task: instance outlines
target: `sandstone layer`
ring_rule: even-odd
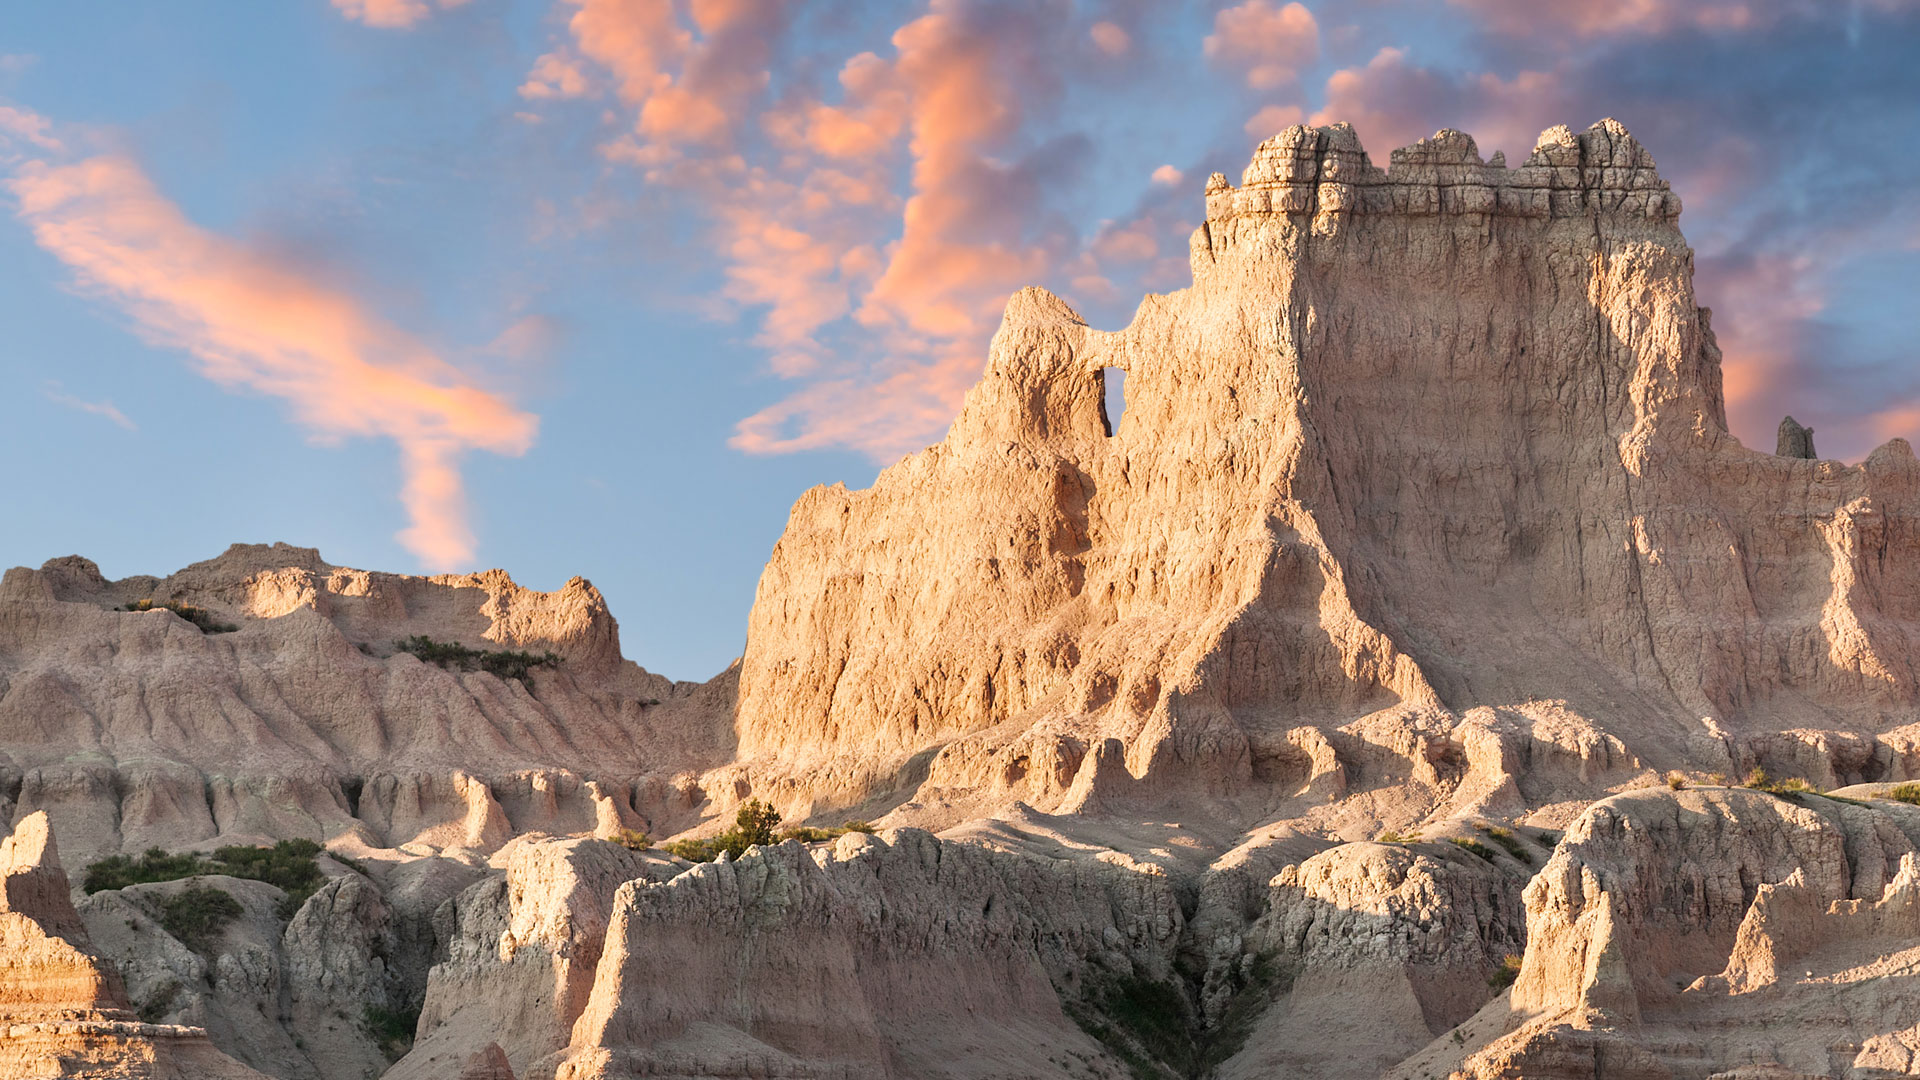
[[[1237,186],[1215,175],[1191,244],[1192,286],[1145,300],[1126,329],[1099,331],[1044,289],[1016,294],[950,434],[858,491],[821,487],[801,497],[760,581],[741,662],[706,684],[670,683],[621,657],[617,624],[590,583],[532,592],[500,572],[420,578],[335,567],[307,548],[243,545],[166,578],[107,579],[77,556],[0,580],[0,818],[16,826],[0,860],[0,1075],[271,1075],[288,1080],[623,1080],[628,1077],[953,1078],[1079,1077],[1874,1078],[1920,1073],[1920,814],[1892,784],[1920,776],[1916,614],[1920,616],[1920,461],[1897,439],[1855,464],[1816,458],[1811,431],[1787,418],[1774,455],[1744,448],[1727,433],[1718,352],[1671,193],[1647,151],[1614,122],[1550,130],[1516,168],[1449,130],[1374,165],[1348,127],[1292,128],[1261,144]],[[304,838],[327,845],[312,895],[216,874],[74,894],[52,853],[54,836],[76,858]],[[768,799],[792,826],[854,823],[694,865],[646,842],[713,834],[746,799]],[[227,893],[239,913],[204,941],[162,925],[168,902],[195,886]],[[1755,768],[1801,782],[1769,791],[1726,787]],[[1106,379],[1125,372],[1125,413],[1106,413]]]

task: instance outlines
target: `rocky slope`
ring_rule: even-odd
[[[77,556],[0,580],[0,819],[19,824],[13,851],[64,849],[74,858],[302,838],[326,844],[311,894],[219,874],[72,893],[49,857],[10,854],[0,924],[0,1075],[165,1075],[174,1060],[298,1080],[611,1080],[628,1077],[1722,1077],[1880,1077],[1916,1073],[1920,810],[1886,796],[1920,771],[1916,670],[1920,464],[1898,439],[1854,465],[1815,458],[1811,433],[1788,419],[1775,455],[1745,449],[1727,433],[1710,315],[1695,300],[1678,202],[1639,143],[1606,121],[1581,134],[1557,127],[1515,168],[1448,131],[1373,165],[1348,127],[1293,128],[1261,144],[1237,187],[1216,175],[1191,246],[1192,287],[1145,300],[1128,328],[1100,332],[1042,289],[1016,295],[949,437],[885,471],[868,491],[820,488],[800,499],[760,582],[741,663],[706,684],[669,684],[621,657],[617,624],[588,582],[534,593],[499,572],[420,578],[336,568],[308,549],[243,545],[168,577],[110,581]],[[873,818],[880,832],[793,839],[696,866],[638,841],[714,832],[750,797],[817,827]],[[224,892],[236,914],[198,938],[162,917],[190,889]],[[1807,783],[1775,793],[1724,786],[1757,766]],[[1107,370],[1124,370],[1127,408],[1116,424],[1103,403]]]

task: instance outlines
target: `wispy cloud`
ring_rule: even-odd
[[[38,244],[70,267],[79,288],[120,308],[144,338],[193,354],[203,375],[225,386],[282,398],[298,422],[323,440],[368,435],[392,439],[401,450],[402,500],[411,523],[398,534],[402,543],[433,569],[455,567],[472,559],[476,542],[468,524],[458,462],[470,449],[517,455],[532,446],[538,421],[445,360],[428,344],[381,319],[355,298],[322,283],[298,265],[197,226],[161,193],[133,159],[113,152],[82,156],[64,154],[41,118],[26,114],[33,122],[16,122],[0,138],[0,148],[12,148],[10,174],[3,185]]]
[[[109,400],[89,401],[66,393],[58,381],[48,380],[43,383],[43,395],[51,402],[93,415],[102,417],[129,431],[136,431],[138,426]]]
[[[332,5],[345,17],[372,27],[395,29],[408,29],[432,15],[434,5],[425,0],[332,0]],[[451,9],[462,5],[469,0],[436,0],[439,9]]]

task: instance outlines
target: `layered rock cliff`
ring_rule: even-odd
[[[982,794],[1071,810],[1091,796],[1286,794],[1385,741],[1460,743],[1457,718],[1478,706],[1502,711],[1519,747],[1565,745],[1544,712],[1581,719],[1652,767],[1734,772],[1836,737],[1865,739],[1866,753],[1825,755],[1844,780],[1912,775],[1917,590],[1913,563],[1920,464],[1898,439],[1854,465],[1748,451],[1727,434],[1712,322],[1692,293],[1692,254],[1676,226],[1680,207],[1645,149],[1611,120],[1580,134],[1554,128],[1519,168],[1481,160],[1470,137],[1446,131],[1374,167],[1348,127],[1293,128],[1260,145],[1238,188],[1215,176],[1192,245],[1193,286],[1145,301],[1126,330],[1098,332],[1052,295],[1030,289],[1011,300],[984,373],[945,441],[884,471],[870,490],[817,489],[801,499],[761,581],[739,685],[740,754],[774,777],[805,769],[822,797],[855,801],[928,763],[921,802],[942,796],[978,813]],[[1125,371],[1126,412],[1109,434],[1101,405],[1104,369]]]
[[[667,683],[621,657],[617,625],[590,583],[534,593],[499,572],[421,578],[337,568],[309,549],[243,545],[168,577],[109,580],[76,556],[0,580],[0,818],[18,826],[0,861],[0,1075],[273,1075],[286,1080],[745,1077],[1878,1077],[1920,1070],[1920,994],[1913,991],[1920,814],[1885,789],[1919,774],[1920,461],[1897,439],[1855,465],[1815,458],[1810,432],[1788,419],[1776,455],[1745,449],[1727,433],[1711,318],[1695,299],[1678,203],[1644,148],[1611,122],[1548,132],[1517,168],[1447,131],[1374,165],[1348,127],[1292,128],[1261,144],[1237,186],[1214,176],[1191,248],[1192,286],[1144,301],[1128,328],[1101,332],[1043,289],[1013,296],[978,383],[944,441],[885,470],[868,491],[819,488],[800,499],[761,579],[741,663],[705,685]],[[80,856],[307,838],[327,845],[313,893],[209,874],[239,912],[210,940],[183,941],[154,917],[193,883],[154,880],[74,898],[51,848]],[[875,818],[880,834],[804,835],[696,866],[645,841],[714,831],[746,798],[770,799],[792,824]],[[1805,783],[1771,793],[1723,786],[1756,766]],[[1105,412],[1111,369],[1126,372],[1124,415]]]

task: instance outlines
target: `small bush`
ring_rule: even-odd
[[[1524,958],[1519,954],[1509,953],[1504,956],[1500,965],[1487,980],[1489,986],[1497,991],[1504,990],[1513,984],[1521,970]]]
[[[1533,855],[1515,836],[1509,829],[1495,827],[1487,830],[1488,837],[1522,864],[1530,866],[1534,863]]]
[[[711,862],[724,852],[732,859],[738,859],[749,847],[776,843],[776,829],[782,817],[771,805],[751,798],[737,810],[734,826],[711,838],[677,840],[663,845],[663,851],[692,862]]]
[[[172,1011],[173,1004],[182,988],[182,984],[176,980],[170,980],[158,988],[147,998],[140,1003],[137,1011],[142,1021],[149,1023],[158,1023]]]
[[[873,834],[877,832],[877,827],[870,822],[858,819],[850,819],[842,823],[841,829],[845,832],[856,832],[868,834]]]
[[[1755,768],[1748,776],[1742,786],[1746,788],[1780,796],[1786,796],[1798,794],[1819,794],[1818,790],[1806,781],[1797,777],[1781,779],[1773,779],[1763,768]]]
[[[1884,798],[1913,805],[1920,806],[1920,783],[1909,782],[1896,785],[1884,793]]]
[[[653,845],[649,836],[645,831],[622,828],[606,839],[632,851],[646,851]]]
[[[1667,786],[1671,789],[1677,791],[1686,789],[1688,785],[1686,777],[1680,771],[1669,771],[1665,778]]]
[[[1490,863],[1496,863],[1497,857],[1492,849],[1474,839],[1458,837],[1449,838],[1449,842],[1462,849],[1480,857]]]
[[[239,626],[221,622],[211,611],[179,602],[170,602],[156,605],[152,599],[145,599],[125,606],[122,610],[133,612],[143,612],[153,610],[157,607],[174,613],[194,625],[206,634],[237,632]]]
[[[1399,844],[1419,842],[1420,837],[1417,831],[1404,833],[1394,830],[1384,830],[1376,837],[1376,842],[1387,844]]]
[[[523,651],[474,649],[455,643],[442,643],[422,635],[416,635],[394,643],[396,651],[408,653],[427,663],[432,663],[445,669],[466,671],[481,670],[504,680],[509,679],[519,681],[531,691],[530,673],[536,667],[557,665],[561,658],[550,650],[539,655]]]
[[[227,925],[244,912],[240,903],[226,891],[218,888],[193,884],[160,901],[162,927],[177,940],[198,952],[205,954],[215,945]]]
[[[363,1009],[362,1022],[367,1031],[375,1038],[390,1061],[399,1059],[411,1048],[420,1017],[420,1009],[390,1009],[382,1006],[368,1005]]]

